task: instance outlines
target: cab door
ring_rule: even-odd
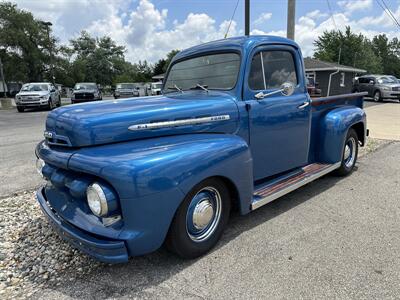
[[[257,180],[284,172],[308,164],[311,118],[311,109],[310,100],[306,88],[302,58],[298,50],[290,46],[277,45],[260,47],[253,50],[247,63],[244,87],[244,98],[249,110],[250,145],[253,158],[254,179]],[[295,86],[294,94],[286,97],[280,93],[273,94],[262,99],[257,99],[256,94],[262,93],[266,94],[277,90],[285,82],[292,82]]]

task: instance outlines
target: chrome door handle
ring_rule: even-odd
[[[305,102],[299,106],[298,105],[298,109],[302,109],[306,107],[311,103],[309,102]]]

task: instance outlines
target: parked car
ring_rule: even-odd
[[[23,112],[27,108],[41,107],[45,107],[51,110],[56,107],[61,106],[61,97],[59,92],[56,88],[52,83],[44,82],[40,82],[36,83],[28,83],[24,84],[19,92],[15,96],[15,100],[17,107],[18,112]]]
[[[155,95],[159,95],[161,94],[162,84],[164,83],[160,82],[154,82],[156,83],[151,83],[150,86],[150,95],[155,96]]]
[[[353,88],[353,92],[368,92],[368,96],[373,98],[373,100],[377,102],[386,99],[396,99],[400,100],[400,84],[395,76],[387,75],[365,75],[359,77],[355,80]]]
[[[174,57],[167,73],[162,97],[130,99],[118,102],[108,101],[99,105],[87,104],[80,111],[69,105],[47,116],[45,138],[36,148],[38,172],[47,180],[47,185],[37,191],[37,197],[45,215],[61,235],[82,251],[108,263],[126,262],[129,256],[141,255],[157,250],[165,241],[168,248],[184,258],[193,258],[203,255],[217,243],[228,222],[231,210],[236,209],[242,214],[246,214],[330,172],[340,176],[350,175],[357,160],[358,147],[364,145],[366,136],[366,116],[363,110],[363,94],[349,94],[311,100],[307,90],[300,47],[294,42],[284,38],[268,36],[249,36],[216,41],[182,51]]]
[[[102,100],[102,93],[97,84],[95,83],[76,83],[74,87],[71,99],[72,104],[85,102],[92,101]]]
[[[307,90],[311,98],[312,97],[320,97],[321,95],[321,89],[318,88],[318,84],[315,82],[313,78],[306,78],[307,84]]]
[[[133,97],[139,97],[139,87],[137,86],[133,83],[118,83],[114,92],[114,98],[116,99],[120,98]]]

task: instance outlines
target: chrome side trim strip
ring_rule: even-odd
[[[324,169],[321,172],[313,174],[307,177],[306,177],[302,180],[279,191],[266,197],[254,202],[251,205],[251,210],[254,210],[272,201],[301,187],[302,186],[307,184],[327,174],[340,167],[341,166],[341,162],[337,162],[337,163],[331,165],[331,166]]]
[[[217,116],[205,117],[198,118],[194,118],[178,120],[170,121],[157,122],[151,123],[137,124],[129,126],[128,129],[134,131],[146,130],[163,128],[170,127],[182,126],[199,124],[206,123],[223,121],[228,120],[230,119],[230,115],[221,115]]]

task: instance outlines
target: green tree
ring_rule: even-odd
[[[126,64],[124,55],[125,47],[116,44],[110,37],[106,36],[99,38],[91,37],[89,33],[83,31],[79,37],[70,41],[71,47],[65,50],[65,52],[71,61],[74,56],[76,58],[71,63],[71,78],[75,79],[76,82],[81,81],[90,81],[105,85],[111,85],[114,81],[116,76],[123,74],[126,69]]]
[[[37,81],[45,79],[50,79],[49,72],[51,59],[49,50],[52,49],[56,52],[56,44],[57,40],[52,36],[50,31],[50,38],[48,38],[46,27],[43,26],[40,20],[35,19],[31,13],[17,8],[15,4],[8,2],[0,2],[0,55],[4,64],[4,68],[5,76],[8,81]]]
[[[400,57],[399,53],[400,47],[399,40],[395,37],[391,42],[385,34],[380,35],[376,36],[372,39],[372,44],[373,50],[376,56],[380,57],[382,64],[382,69],[383,67],[382,73],[387,74],[391,74],[400,77]]]
[[[174,56],[180,52],[180,50],[171,50],[167,55],[163,69],[163,73],[165,73],[166,72],[168,68],[170,63]]]
[[[338,63],[345,65],[353,66],[358,68],[365,69],[369,72],[374,73],[379,73],[382,69],[382,62],[381,57],[377,56],[373,48],[371,41],[361,34],[356,34],[351,31],[350,27],[346,27],[345,33],[339,30],[327,31],[314,42],[315,48],[314,57],[321,60]]]

